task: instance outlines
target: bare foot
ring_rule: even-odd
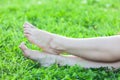
[[[69,65],[70,66],[77,65],[81,66],[85,68],[95,68],[106,67],[110,67],[119,68],[120,67],[119,63],[120,65],[120,61],[118,62],[109,63],[97,62],[86,60],[82,58],[74,56],[63,56],[50,54],[46,53],[44,55],[44,52],[40,52],[35,50],[31,50],[26,47],[24,43],[21,43],[20,47],[23,52],[24,56],[25,56],[33,60],[38,61],[41,65],[42,66],[48,67],[49,66],[53,64],[59,64],[60,66]]]
[[[20,48],[23,52],[24,56],[35,61],[38,61],[41,65],[42,66],[50,66],[50,65],[55,63],[55,58],[51,56],[50,57],[47,53],[45,54],[44,54],[41,52],[35,50],[31,50],[26,47],[24,43],[21,43],[19,47],[20,47]]]
[[[42,30],[38,29],[34,26],[29,23],[25,23],[24,26],[24,34],[28,39],[29,41],[43,49],[44,52],[46,52],[54,54],[60,54],[63,50],[64,52],[64,48],[63,47],[65,46],[58,46],[57,43],[57,39],[59,39],[59,41],[65,38],[60,36],[59,36],[55,34],[50,33]]]
[[[79,64],[81,62],[75,59],[74,61],[74,58],[76,57],[68,56],[72,58],[70,58],[63,56],[50,54],[42,52],[41,52],[34,50],[28,49],[23,42],[22,42],[19,47],[20,47],[20,48],[23,52],[24,56],[38,62],[42,65],[40,66],[45,66],[45,67],[49,66],[53,64],[59,64],[61,66],[67,65],[71,66],[77,64]]]
[[[70,58],[72,59],[58,55],[48,54],[49,53],[40,52],[35,50],[31,50],[26,47],[24,43],[21,43],[19,47],[20,47],[20,48],[23,52],[24,56],[38,62],[42,65],[40,66],[43,66],[47,67],[53,64],[59,64],[60,66],[69,65],[69,66],[73,65],[78,64],[78,61],[74,60],[74,57]]]

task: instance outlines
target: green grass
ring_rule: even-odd
[[[113,35],[118,33],[120,29],[120,0],[0,0],[0,80],[120,80],[120,69],[115,70],[115,69],[110,70],[106,68],[92,69],[86,69],[76,66],[71,67],[67,66],[59,67],[58,65],[54,65],[50,67],[47,68],[41,67],[36,63],[28,59],[27,59],[23,56],[21,51],[18,46],[22,41],[26,42],[29,48],[34,49],[40,50],[39,48],[34,45],[30,44],[24,36],[23,33],[23,26],[22,26],[25,21],[28,21],[35,25],[39,28],[54,33],[69,37],[78,38],[92,37],[103,36],[108,36]]]

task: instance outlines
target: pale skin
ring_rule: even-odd
[[[24,26],[24,34],[29,41],[34,44],[43,49],[43,52],[35,51],[34,49],[34,51],[27,48],[24,43],[21,43],[20,47],[22,50],[25,56],[33,60],[40,62],[41,65],[44,66],[49,66],[52,64],[56,63],[62,66],[63,65],[69,65],[71,66],[76,64],[86,68],[93,68],[106,67],[110,67],[119,68],[120,66],[120,46],[120,36],[118,35],[106,37],[87,38],[70,38],[62,36],[55,34],[50,33],[39,29],[29,23],[25,23]],[[61,54],[63,52],[65,52],[72,55],[75,55],[75,57],[64,56],[58,55]]]

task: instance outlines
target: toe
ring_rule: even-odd
[[[23,26],[25,27],[23,28],[35,28],[33,25],[27,22],[25,22]]]
[[[31,25],[30,27],[28,23],[24,23],[23,27],[24,25],[24,28],[31,28]]]
[[[26,29],[25,28],[24,33],[26,33],[30,34],[32,31],[28,29]]]
[[[33,29],[29,28],[25,28],[24,30],[24,34],[33,34]]]
[[[23,55],[28,58],[31,58],[32,60],[31,56],[32,50],[28,49],[25,44],[26,43],[22,42],[19,47],[21,47],[19,48],[23,51]]]
[[[22,42],[19,47],[20,47],[20,49],[24,52],[29,49],[26,47],[24,42]]]
[[[26,33],[23,35],[28,38],[29,36],[30,38],[30,34]]]

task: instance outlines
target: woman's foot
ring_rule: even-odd
[[[59,64],[60,66],[67,65],[73,65],[78,63],[78,61],[74,61],[73,59],[70,59],[62,56],[50,54],[44,52],[40,52],[35,50],[28,49],[25,45],[24,43],[21,43],[19,47],[20,47],[20,48],[23,52],[24,56],[38,62],[42,65],[40,66],[45,66],[45,67],[49,66],[53,64]]]
[[[35,50],[31,50],[26,47],[24,43],[21,43],[20,47],[23,52],[24,56],[25,56],[33,60],[37,61],[42,65],[40,66],[45,66],[45,67],[49,66],[53,64],[59,64],[61,66],[67,65],[70,66],[77,65],[81,66],[85,68],[94,68],[107,67],[120,68],[120,61],[118,62],[104,63],[106,62],[96,62],[88,60],[86,60],[82,58],[74,56],[73,57],[71,56],[63,56],[50,54],[42,52],[37,51]]]
[[[47,54],[48,53],[42,54],[44,53],[34,50],[28,49],[25,45],[24,43],[21,43],[19,47],[21,47],[19,48],[23,51],[23,55],[28,58],[38,62],[42,65],[40,66],[46,66],[46,67],[51,65],[52,64],[56,63],[55,62],[55,57],[53,57]]]
[[[64,46],[62,46],[62,44],[60,42],[64,41],[65,38],[61,36],[59,36],[55,34],[50,33],[42,30],[38,29],[34,26],[29,23],[25,23],[24,26],[24,34],[28,39],[29,41],[43,49],[44,52],[46,52],[54,54],[60,54],[63,50],[64,52]]]

